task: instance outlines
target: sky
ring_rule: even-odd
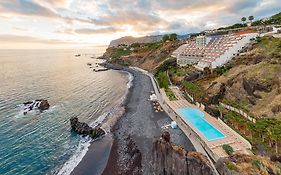
[[[281,5],[280,0],[134,0],[31,0],[0,0],[0,49],[58,49],[71,48],[88,49],[108,46],[111,40],[124,36],[136,36],[154,35],[171,33],[184,34],[203,31],[202,30],[218,28],[240,22],[241,17],[253,15],[257,19],[270,16],[277,13],[281,12]]]

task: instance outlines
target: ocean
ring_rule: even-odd
[[[121,103],[126,93],[129,81],[127,73],[111,70],[100,72],[93,72],[86,63],[92,63],[94,64],[100,61],[91,57],[102,54],[92,50],[77,51],[71,50],[0,50],[0,174],[11,175],[69,174],[82,158],[85,154],[90,144],[90,138],[82,137],[71,131],[69,119],[76,116],[81,120],[93,126],[96,124],[97,120],[102,118],[112,111]],[[23,103],[37,99],[47,99],[50,104],[50,108],[42,113],[35,111],[31,111],[24,115],[23,112]],[[82,55],[79,58],[74,56],[78,53]]]

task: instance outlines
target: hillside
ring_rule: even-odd
[[[159,36],[151,36],[137,37],[127,36],[119,38],[120,39],[113,40],[110,42],[109,47],[116,47],[120,45],[130,45],[134,43],[152,43],[161,41],[163,36],[161,35],[157,35]]]
[[[280,76],[281,70],[281,40],[276,38],[268,37],[264,37],[259,40],[257,44],[254,45],[252,49],[231,61],[227,66],[232,68],[227,71],[213,80],[211,84],[206,84],[202,81],[201,86],[204,88],[208,98],[206,102],[210,102],[210,98],[217,94],[222,85],[225,86],[225,91],[219,100],[220,101],[239,107],[244,110],[257,117],[273,117],[273,116],[281,118],[281,90],[280,86],[281,82]]]
[[[203,103],[206,107],[206,111],[215,117],[219,117],[222,111],[226,123],[246,138],[253,144],[254,152],[260,154],[272,155],[276,152],[281,152],[280,140],[274,138],[281,134],[281,90],[280,86],[281,82],[281,38],[268,37],[258,38],[257,42],[223,67],[217,68],[213,70],[206,69],[203,71],[196,70],[193,66],[179,67],[176,66],[176,60],[168,60],[158,67],[155,75],[159,82],[160,86],[166,88],[169,84],[169,77],[172,83],[177,85],[194,97],[196,101]],[[254,124],[240,115],[239,114],[218,108],[220,101],[245,112],[256,119],[258,123]]]
[[[155,69],[159,64],[170,56],[173,51],[183,44],[184,41],[179,40],[163,41],[161,39],[161,41],[153,43],[135,43],[128,46],[124,45],[117,47],[109,47],[101,58],[108,60],[109,60],[109,62],[118,64],[123,65],[127,65],[140,67],[140,68],[151,71]]]
[[[277,162],[272,161],[268,158],[260,156],[248,155],[232,154],[229,158],[221,159],[216,163],[216,168],[220,174],[227,175],[276,175],[280,175],[281,173],[281,164]]]

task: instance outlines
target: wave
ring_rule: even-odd
[[[24,104],[20,104],[16,106],[20,109],[19,110],[18,115],[17,113],[14,117],[18,119],[18,118],[22,118],[36,115],[37,114],[42,114],[42,115],[44,114],[51,113],[55,111],[57,107],[56,105],[54,106],[52,106],[47,110],[40,112],[36,109],[35,109],[28,111],[29,112],[25,114],[23,113],[27,111],[25,106]]]
[[[91,127],[97,127],[98,125],[107,133],[105,134],[110,133],[110,131],[118,119],[120,117],[124,114],[125,110],[123,103],[126,98],[127,95],[130,88],[133,84],[133,80],[134,78],[132,74],[126,71],[120,71],[128,74],[128,77],[127,88],[124,94],[121,98],[121,103],[112,108],[108,111],[99,116],[95,121],[90,124]],[[56,175],[69,175],[80,162],[86,154],[88,150],[90,145],[93,140],[87,137],[87,139],[82,138],[79,143],[77,149],[74,154],[63,166]]]
[[[83,158],[86,154],[88,150],[92,140],[88,137],[84,137],[84,139],[81,135],[81,140],[80,140],[77,148],[75,152],[71,157],[63,166],[59,171],[57,174],[58,175],[69,175],[79,163]]]

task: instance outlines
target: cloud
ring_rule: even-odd
[[[0,10],[2,11],[1,13],[5,12],[7,13],[11,13],[25,15],[36,16],[55,17],[57,16],[56,13],[47,8],[44,7],[31,1],[21,0],[15,0],[7,1],[5,0],[0,2]]]
[[[104,43],[123,35],[144,35],[173,33],[184,34],[192,32],[199,32],[206,29],[211,29],[229,25],[239,22],[242,16],[246,16],[253,15],[257,19],[270,16],[275,13],[280,12],[281,6],[280,0],[195,0],[117,0],[104,0],[100,1],[96,0],[0,0],[0,11],[1,25],[0,32],[10,31],[7,33],[11,35],[24,32],[20,29],[31,29],[25,33],[30,36],[34,35],[35,37],[22,38],[25,36],[9,36],[7,39],[2,36],[2,39],[6,39],[11,43],[13,38],[18,42],[34,42],[57,43],[69,42],[62,39],[66,37],[71,37],[71,39],[90,41],[87,35],[96,35],[95,40]],[[50,39],[36,38],[37,32],[39,36],[44,36],[52,38],[57,38],[57,40]],[[34,22],[29,21],[34,19],[41,19]],[[52,23],[55,26],[47,26]],[[34,26],[28,24],[39,24]],[[69,34],[68,36],[63,34]]]
[[[1,34],[0,37],[1,44],[2,43],[35,43],[52,44],[92,44],[88,42],[80,42],[68,40],[50,39],[36,37],[26,36],[18,35],[14,35],[4,34],[6,35]]]
[[[0,15],[10,14],[27,16],[34,17],[46,18],[48,19],[59,20],[68,23],[78,22],[85,23],[92,23],[91,19],[87,18],[85,19],[73,16],[74,17],[64,16],[60,14],[56,11],[55,10],[42,5],[39,3],[31,1],[25,0],[10,0],[12,1],[6,0],[4,0],[0,2]],[[49,1],[51,3],[56,1]],[[58,1],[61,2],[63,1]]]
[[[88,35],[103,34],[107,34],[114,33],[120,31],[120,29],[115,28],[111,27],[107,27],[105,28],[101,28],[97,29],[87,28],[71,29],[67,29],[59,30],[55,31],[58,33],[75,34],[83,34]]]

